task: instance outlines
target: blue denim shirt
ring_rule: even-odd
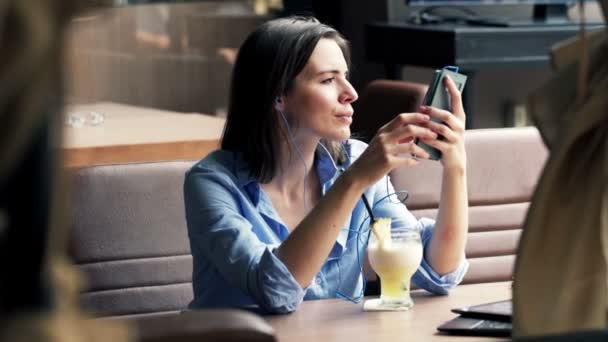
[[[184,187],[185,204],[189,238],[193,260],[193,282],[194,298],[188,307],[193,308],[226,307],[239,307],[255,304],[270,312],[284,313],[294,311],[303,300],[334,298],[341,294],[348,297],[360,296],[363,286],[363,278],[361,270],[369,231],[369,218],[363,202],[359,201],[338,236],[334,245],[322,267],[308,287],[302,288],[284,264],[273,252],[287,238],[289,231],[273,207],[271,202],[256,180],[251,176],[247,165],[238,153],[218,149],[196,164],[187,172]],[[434,228],[434,220],[424,218],[418,221],[396,198],[380,200],[394,191],[389,181],[385,178],[364,192],[373,205],[374,214],[378,217],[404,217],[420,229],[423,244],[426,249]],[[439,276],[424,259],[411,281],[417,286],[437,294],[445,294],[461,281],[468,267],[466,259],[453,273]],[[341,173],[324,150],[319,149],[316,155],[315,168],[321,182],[323,195],[329,190]],[[367,146],[364,142],[349,140],[345,145],[349,157],[345,167],[351,164]]]

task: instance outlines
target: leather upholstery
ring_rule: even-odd
[[[82,296],[82,306],[100,316],[110,316],[168,312],[175,312],[185,309],[193,296],[191,285],[192,262],[188,241],[182,192],[184,175],[193,162],[189,161],[97,166],[75,170],[72,175],[70,252],[75,262],[85,274],[88,285]]]
[[[355,109],[355,115],[351,130],[356,138],[368,142],[375,134],[378,128],[392,119],[396,114],[415,111],[421,104],[426,92],[427,86],[419,83],[403,81],[381,79],[370,82],[362,92],[359,100],[354,103]]]

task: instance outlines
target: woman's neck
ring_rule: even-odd
[[[291,144],[282,144],[279,154],[279,165],[275,177],[268,185],[281,193],[288,194],[294,192],[301,192],[305,182],[309,184],[314,176],[313,172],[314,166],[315,151],[319,142],[318,140],[313,140],[303,141],[294,139],[295,147]]]

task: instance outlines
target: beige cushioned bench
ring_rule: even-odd
[[[193,297],[191,285],[192,262],[186,228],[182,189],[185,171],[192,165],[194,161],[164,162],[95,166],[75,170],[72,177],[71,212],[71,232],[70,251],[75,261],[86,276],[88,285],[82,296],[82,306],[101,316],[117,316],[154,313],[173,313],[184,309]]]
[[[88,285],[82,296],[83,306],[100,316],[121,316],[170,314],[185,309],[192,297],[191,278],[192,264],[185,220],[182,187],[185,172],[194,161],[173,161],[136,164],[93,166],[72,171],[71,228],[70,252],[75,262],[87,277]],[[510,279],[516,245],[519,238],[523,219],[546,154],[537,131],[533,128],[478,130],[467,131],[468,171],[470,202],[470,233],[467,253],[472,265],[465,282],[483,282]],[[407,205],[416,215],[434,217],[439,194],[440,170],[438,163],[428,162],[417,167],[398,170],[393,173],[392,179],[397,189],[407,189],[411,195]]]

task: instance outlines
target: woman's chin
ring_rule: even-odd
[[[346,140],[350,138],[351,134],[350,128],[346,128],[346,129],[335,132],[332,133],[334,134],[329,134],[324,138],[328,140],[341,141]]]

